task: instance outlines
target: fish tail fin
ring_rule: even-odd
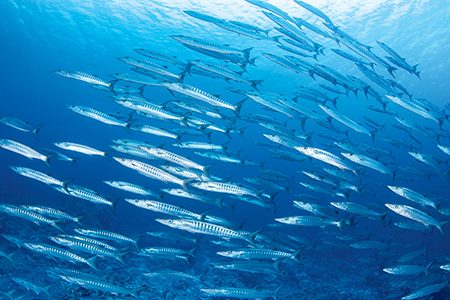
[[[393,78],[396,78],[394,74],[394,70],[395,71],[398,69],[392,66],[389,66],[387,70]]]
[[[252,243],[254,242],[256,237],[259,233],[259,230],[258,230],[254,232],[250,234],[249,233],[246,239],[250,244],[254,244]]]
[[[187,74],[190,75],[191,75],[192,62],[188,62],[183,70],[179,75],[179,81],[184,81],[184,79]]]
[[[248,63],[253,66],[255,65],[255,62],[258,57],[258,56],[251,59],[249,59]]]
[[[51,297],[51,295],[49,291],[50,287],[52,287],[52,285],[47,285],[49,286],[45,286],[42,290],[47,296]]]
[[[125,266],[126,265],[123,259],[124,255],[128,253],[126,252],[122,252],[117,255],[113,257],[123,265]]]
[[[370,62],[369,65],[372,70],[375,71],[375,68],[374,68],[376,64],[372,62]]]
[[[416,75],[419,79],[421,79],[420,74],[422,72],[418,71],[417,70],[417,66],[418,68],[419,64],[417,64],[413,66],[412,69],[412,73]]]
[[[436,226],[436,227],[444,237],[444,234],[445,236],[442,226],[447,222],[444,222],[444,224],[440,223],[437,225]]]
[[[275,300],[278,300],[279,292],[282,287],[281,284],[274,292],[273,296],[271,297]]]
[[[96,258],[96,256],[94,256],[86,260],[86,262],[89,266],[95,270],[97,270],[97,268],[95,264]]]
[[[55,220],[51,223],[51,227],[52,226],[58,230],[58,231],[63,232],[64,232],[60,226],[57,224],[59,223],[63,220]]]
[[[240,113],[243,105],[247,99],[248,98],[245,98],[241,100],[235,104],[235,109],[234,111],[239,118],[240,114]]]
[[[72,180],[73,179],[68,179],[62,182],[62,187],[64,190],[65,191],[69,194],[70,194],[69,189],[68,191],[68,186]]]
[[[254,47],[252,47],[242,50],[243,53],[245,58],[248,60],[249,60],[250,65],[251,64],[249,59],[251,50],[253,50]]]
[[[432,264],[433,266],[434,260],[432,260],[428,265],[426,265],[425,270],[425,274],[428,278],[431,268]]]
[[[81,224],[80,219],[83,219],[84,217],[84,215],[79,215],[81,216],[78,216],[73,219],[75,223],[79,224],[80,226]]]
[[[147,287],[143,286],[133,290],[130,294],[135,298],[139,298],[139,293],[145,289]],[[165,296],[164,299],[166,299]]]
[[[257,90],[259,90],[258,87],[264,80],[251,80],[249,81],[251,86],[252,87]]]
[[[280,39],[284,37],[280,35],[276,35],[278,36],[274,36],[270,37],[271,40],[275,42],[280,43]]]
[[[184,190],[187,190],[188,188],[188,184],[196,180],[191,178],[190,178],[188,179],[182,180],[182,181],[181,185]]]
[[[116,92],[114,88],[117,83],[119,80],[120,79],[115,79],[110,81],[109,80],[109,85],[108,87],[112,93],[116,94]]]
[[[196,252],[197,252],[198,248],[199,248],[197,244],[195,247],[190,250],[189,250],[188,254],[190,257],[194,257]]]
[[[148,86],[144,84],[143,86],[142,84],[142,86],[138,88],[138,91],[141,96],[145,98],[144,94],[145,90],[145,87]]]
[[[300,254],[303,252],[304,248],[302,248],[298,250],[293,253],[292,252],[291,259],[292,259],[297,262],[300,263],[301,263],[300,258]]]
[[[204,166],[203,165],[202,171],[207,177],[211,177],[210,176],[209,172],[212,165],[212,164]]]
[[[280,260],[276,260],[273,264],[273,268],[278,272],[280,272],[280,265],[281,261]]]
[[[32,135],[33,134],[35,138],[38,138],[38,134],[44,124],[42,123],[41,123],[37,125],[31,130]]]
[[[338,227],[341,232],[343,232],[343,227],[345,223],[346,219],[344,218],[340,220],[339,219],[336,223],[337,228]]]

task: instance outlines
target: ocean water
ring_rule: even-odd
[[[208,298],[349,299],[450,299],[448,286],[449,230],[445,224],[450,215],[448,167],[450,133],[447,85],[450,72],[450,30],[448,26],[450,7],[446,1],[307,1],[328,16],[334,26],[292,0],[269,1],[283,12],[268,8],[265,1],[7,1],[0,2],[1,72],[1,117],[13,117],[27,122],[33,127],[42,124],[37,136],[0,123],[0,192],[2,205],[0,211],[1,299],[204,299]],[[158,168],[178,165],[171,158],[139,157],[118,152],[110,148],[118,138],[150,143],[154,149],[164,149],[209,168],[198,177],[180,184],[160,181],[162,172],[152,178],[118,163],[115,158],[133,159]],[[196,213],[200,222],[209,223],[208,215],[227,219],[225,227],[239,238],[193,232],[164,225],[154,219],[179,219],[169,215],[132,205],[124,199],[145,199],[171,204]],[[117,248],[112,258],[55,243],[55,236],[76,235],[79,228],[114,232],[136,240],[137,244],[97,238]],[[23,213],[14,216],[20,205],[47,206],[80,218],[80,222],[59,221],[52,226]],[[145,116],[116,102],[119,97],[141,97],[178,117],[178,121]],[[47,155],[51,149],[75,159],[71,163],[51,154],[47,163],[7,149],[13,140]],[[49,245],[88,258],[96,256],[95,269],[83,263],[31,249],[33,245]],[[112,126],[74,112],[69,106],[86,106],[114,117],[120,126]],[[66,183],[48,184],[19,175],[10,166],[29,167]],[[138,195],[106,185],[104,180],[125,181],[142,186],[153,192],[152,196]],[[65,150],[54,145],[59,142],[73,142],[108,152],[102,157]],[[229,258],[216,252],[253,250],[282,251],[254,259]],[[75,196],[74,187],[88,188],[115,205],[97,204]],[[59,75],[57,71],[90,73],[103,80],[105,87]],[[420,78],[395,64],[395,59],[376,42],[383,42],[405,59],[396,62],[418,67]],[[179,135],[177,139],[133,131],[138,124],[152,126]],[[198,68],[200,63],[229,68],[240,82]],[[221,151],[181,148],[176,145],[190,140],[224,147]],[[264,29],[248,36],[228,30],[237,21]],[[162,190],[174,188],[201,195],[204,202],[170,195]],[[227,46],[208,45],[197,41],[197,51],[176,40],[174,36],[206,40]],[[195,185],[210,182],[230,183],[235,190],[212,191]],[[417,214],[408,218],[385,205],[396,204],[412,207]],[[311,216],[311,226],[286,224],[285,217]],[[134,49],[145,49],[171,57],[170,63],[142,55]],[[188,96],[165,87],[176,86],[186,92],[185,83],[206,92]],[[182,250],[182,254],[164,253],[143,255],[151,246]],[[367,65],[366,76],[355,61],[338,55],[332,49],[343,50]],[[321,206],[314,212],[295,208],[293,200]],[[410,274],[389,274],[385,268],[409,265]],[[331,39],[314,32],[292,17],[300,18],[324,31]],[[137,72],[125,56],[145,63],[148,69]],[[123,75],[146,76],[146,83],[123,80]],[[288,43],[290,37],[305,42],[310,51]],[[233,63],[229,47],[236,49],[243,66]],[[181,80],[155,74],[155,69],[176,74]],[[192,16],[189,10],[209,16],[211,23]],[[346,154],[353,153],[370,162],[357,163]],[[393,192],[393,187],[408,188],[406,197]],[[283,44],[314,59],[283,50]],[[307,151],[313,148],[327,151],[324,157]],[[364,81],[363,86],[347,80],[352,75]],[[383,64],[397,68],[390,76]],[[276,136],[282,143],[267,139],[263,134]],[[229,106],[210,100],[217,96]],[[398,228],[399,222],[407,222],[408,229]],[[248,81],[261,80],[254,89]],[[222,161],[205,156],[221,155]],[[248,58],[240,51],[250,48]],[[351,208],[336,207],[350,203]]]

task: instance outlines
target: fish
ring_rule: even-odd
[[[387,187],[392,191],[398,195],[423,206],[429,206],[435,209],[437,209],[437,205],[435,202],[421,194],[417,192],[405,187],[388,185]]]
[[[106,257],[110,257],[115,259],[125,265],[122,256],[118,252],[114,251],[79,239],[72,239],[65,236],[51,236],[49,239],[58,244],[69,248],[73,250],[88,253],[94,256]]]
[[[103,182],[108,185],[115,188],[125,191],[145,196],[153,196],[157,198],[158,194],[146,188],[139,185],[123,181],[104,180]]]
[[[96,271],[95,260],[95,256],[91,258],[87,259],[64,249],[45,244],[39,243],[24,243],[24,247],[35,252],[43,254],[50,257],[54,257],[74,263],[82,263],[87,265]]]
[[[165,247],[146,247],[148,248],[143,248],[139,250],[139,255],[152,257],[153,256],[168,258],[170,259],[177,258],[185,260],[188,263],[190,263],[190,259],[194,256],[194,254],[197,249],[197,247],[194,248],[190,250],[186,250],[182,249]]]
[[[244,0],[247,2],[251,4],[259,7],[263,9],[271,12],[283,18],[288,21],[292,21],[291,22],[295,21],[289,14],[278,7],[269,3],[265,1],[259,0]]]
[[[127,198],[125,201],[135,206],[145,209],[181,218],[203,220],[204,218],[202,215],[194,213],[186,209],[173,205],[153,200],[143,199],[131,199]]]
[[[99,204],[107,205],[113,208],[114,208],[115,204],[115,203],[104,196],[93,190],[80,186],[73,184],[67,184],[69,185],[63,187],[67,194],[74,197],[92,202],[92,203]]]
[[[402,216],[423,224],[427,227],[432,226],[436,227],[440,231],[443,236],[444,234],[442,227],[443,224],[440,223],[435,219],[424,212],[410,206],[397,204],[386,203],[385,206],[394,212]]]
[[[232,261],[234,262],[220,263],[213,263],[212,266],[217,269],[239,271],[247,273],[260,274],[275,274],[279,272],[279,266],[280,262],[269,263],[258,261]]]
[[[187,168],[195,169],[207,174],[208,172],[209,166],[204,166],[197,163],[185,157],[164,149],[156,147],[140,146],[141,149],[145,151],[151,155],[155,157],[181,166]]]
[[[74,229],[76,233],[89,237],[104,239],[112,241],[121,243],[125,242],[130,243],[137,247],[137,240],[123,235],[118,233],[105,230],[95,229],[87,229],[78,228]]]
[[[172,35],[171,38],[179,42],[188,48],[209,56],[231,62],[236,64],[244,68],[249,64],[253,65],[255,60],[256,59],[250,59],[250,53],[253,47],[241,50],[228,45],[222,44],[212,41],[206,40],[180,35]]]
[[[349,212],[353,213],[370,217],[381,218],[383,218],[385,214],[383,213],[379,213],[360,204],[352,202],[330,202],[331,205],[339,209]]]
[[[27,177],[41,182],[45,184],[57,186],[62,187],[67,184],[67,181],[62,181],[42,172],[30,168],[19,166],[10,166],[10,169],[14,171],[16,173],[25,177]]]
[[[6,125],[16,129],[20,131],[33,133],[32,134],[36,137],[37,137],[43,125],[44,124],[39,124],[35,126],[30,125],[29,123],[20,119],[12,117],[0,117],[0,122]]]
[[[121,120],[111,115],[97,110],[89,107],[83,106],[70,105],[68,108],[76,113],[80,114],[87,117],[101,122],[110,125],[124,127],[128,127],[129,125],[130,124],[126,121]]]
[[[58,236],[62,238],[79,241],[97,246],[108,250],[112,252],[118,252],[116,253],[123,254],[125,253],[119,253],[120,252],[118,248],[110,245],[104,242],[85,236],[79,235],[75,235],[59,234]]]
[[[413,66],[409,65],[406,61],[406,59],[401,56],[394,50],[385,43],[381,42],[382,41],[377,41],[377,44],[390,55],[392,56],[390,57],[386,57],[387,59],[395,64],[400,67],[404,69],[410,73],[416,75],[419,79],[420,77],[420,71],[417,70],[418,64],[417,64]]]
[[[184,230],[192,233],[196,233],[208,235],[217,236],[222,238],[226,238],[241,239],[252,243],[257,233],[248,234],[233,230],[223,226],[202,221],[185,219],[155,219],[157,222],[175,229]]]
[[[189,74],[193,66],[194,67],[204,71],[213,76],[219,76],[223,78],[227,81],[229,80],[245,84],[250,86],[256,90],[263,80],[249,80],[243,77],[243,71],[235,71],[229,68],[225,67],[221,65],[214,65],[205,63],[198,60],[191,60],[187,65],[187,69],[183,71]]]
[[[311,147],[300,146],[296,146],[295,149],[301,153],[307,156],[321,161],[330,165],[332,165],[342,170],[347,170],[352,172],[355,173],[355,171],[341,158],[334,154],[322,149]]]
[[[201,288],[202,293],[209,297],[219,297],[244,299],[255,299],[272,298],[277,299],[279,289],[274,291],[270,290],[261,290],[241,288],[229,287],[222,287],[220,288]]]
[[[184,69],[185,65],[185,63],[181,61],[175,56],[165,54],[148,49],[138,48],[136,48],[132,50],[142,55],[155,60],[166,63],[171,66],[175,66],[181,68],[179,69]]]
[[[235,105],[233,105],[223,100],[218,97],[211,94],[196,87],[187,84],[181,83],[161,83],[160,86],[164,87],[173,93],[178,93],[191,98],[207,103],[211,105],[219,108],[223,108],[231,110],[234,112],[239,113],[243,102],[240,102]]]
[[[30,211],[33,211],[41,215],[61,220],[66,220],[74,222],[80,224],[80,219],[83,217],[75,217],[67,213],[51,207],[42,206],[28,205],[20,205],[24,208]]]
[[[167,70],[167,67],[159,65],[151,61],[147,60],[138,59],[127,56],[118,59],[129,65],[135,67],[139,70],[143,70],[149,74],[154,74],[152,75],[160,76],[165,79],[170,80],[178,81],[182,80],[182,76],[179,75]]]
[[[321,18],[327,23],[331,25],[333,25],[333,23],[332,21],[326,14],[316,7],[303,1],[299,0],[294,0],[294,2],[317,16]]]
[[[448,285],[449,281],[447,280],[445,281],[440,283],[428,285],[408,295],[402,297],[401,300],[410,300],[425,297],[438,292],[442,289]]]
[[[261,197],[260,193],[257,192],[248,188],[242,187],[236,184],[228,182],[206,181],[199,181],[197,182],[192,182],[190,185],[198,189],[204,190],[204,191],[221,193],[234,195],[238,196],[242,196],[246,195],[254,197],[260,199]]]
[[[383,174],[390,175],[392,175],[392,171],[388,169],[385,165],[378,161],[367,156],[361,154],[349,153],[342,153],[340,154],[353,162],[372,169],[377,171]]]
[[[34,283],[31,282],[22,278],[14,277],[11,278],[11,279],[18,284],[22,286],[28,291],[33,291],[36,295],[40,296],[43,293],[47,295],[49,297],[51,297],[49,290],[51,286],[42,287],[34,284]]]
[[[275,221],[282,223],[291,225],[304,226],[320,227],[323,228],[327,226],[336,226],[341,229],[344,224],[345,223],[342,221],[337,221],[330,219],[322,217],[314,216],[291,216],[289,217],[275,218]]]
[[[43,154],[32,148],[28,146],[13,140],[7,139],[0,139],[0,147],[10,151],[26,157],[30,159],[35,159],[40,160],[47,164],[50,158],[50,156]]]
[[[392,267],[383,268],[383,271],[390,274],[395,275],[415,275],[419,274],[424,273],[428,276],[432,263],[432,262],[425,266],[415,265],[400,265]]]
[[[123,295],[129,295],[138,298],[138,291],[133,291],[117,286],[111,284],[105,281],[99,279],[95,280],[79,277],[75,277],[67,275],[59,275],[60,278],[72,284],[78,285],[86,289],[90,289],[97,290],[109,293],[116,295],[122,294]]]
[[[92,85],[98,86],[102,86],[107,88],[111,88],[113,86],[113,82],[108,82],[94,75],[79,71],[74,71],[56,70],[54,73],[57,75],[68,78],[77,80],[88,83]]]
[[[242,248],[240,249],[235,249],[227,251],[222,251],[216,252],[218,255],[231,258],[236,258],[249,260],[262,259],[270,259],[274,260],[287,259],[291,259],[299,263],[299,257],[303,249],[297,251],[291,252],[286,252],[278,250],[269,249],[261,248]]]
[[[210,143],[195,141],[184,141],[186,142],[182,142],[175,144],[171,144],[174,146],[178,148],[190,149],[203,150],[212,150],[223,151],[225,150],[224,145],[221,145]]]
[[[307,211],[317,216],[324,217],[326,217],[327,213],[326,212],[326,208],[318,204],[314,203],[309,203],[300,201],[296,200],[298,201],[293,201],[293,205],[297,208]]]
[[[142,124],[134,123],[128,126],[129,129],[132,130],[161,137],[165,137],[177,140],[178,141],[181,137],[181,135],[179,134],[174,133],[164,129],[146,124]]]
[[[157,118],[164,120],[168,120],[179,121],[183,120],[183,117],[174,114],[162,108],[161,106],[154,104],[147,100],[139,97],[124,95],[118,95],[114,96],[116,103],[117,103],[125,107],[145,114],[145,116],[149,116]]]
[[[29,210],[23,207],[9,204],[0,204],[0,212],[13,216],[26,220],[33,222],[38,225],[42,224],[46,224],[50,225],[59,230],[62,231],[58,224],[58,222],[49,218],[46,217],[32,210]]]
[[[147,177],[167,183],[172,183],[177,184],[186,189],[188,183],[191,182],[191,179],[187,179],[183,180],[161,169],[140,161],[129,159],[117,157],[113,157],[113,159],[121,164],[126,167],[134,170],[143,175]]]
[[[343,115],[342,115],[331,109],[325,106],[320,104],[319,107],[327,114],[332,118],[348,127],[357,132],[365,134],[371,137],[373,136],[373,133],[371,132],[360,124]]]
[[[439,122],[438,116],[436,116],[431,112],[416,103],[403,99],[400,98],[394,95],[385,95],[385,97],[393,103],[394,103],[418,115],[427,119],[435,121],[436,123],[440,123]]]
[[[81,153],[88,155],[91,155],[106,156],[106,152],[104,151],[98,150],[89,146],[76,143],[68,142],[55,142],[54,145],[62,149],[76,152]]]
[[[434,170],[439,171],[440,169],[439,163],[436,161],[434,159],[431,155],[423,153],[408,151],[408,154],[414,158],[415,159],[429,166],[434,169]]]

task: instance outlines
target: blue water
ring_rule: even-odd
[[[320,78],[316,80],[304,73],[295,73],[267,59],[264,54],[286,55],[275,42],[245,37],[189,16],[182,11],[192,10],[269,29],[271,36],[281,35],[274,29],[276,25],[262,13],[263,9],[242,0],[216,1],[22,1],[5,0],[0,3],[1,73],[1,116],[16,117],[33,125],[44,124],[37,137],[0,124],[0,138],[14,140],[36,149],[51,148],[78,159],[73,163],[50,158],[49,166],[3,149],[0,156],[0,194],[2,203],[40,205],[52,207],[82,218],[82,227],[107,230],[138,238],[139,248],[162,246],[191,249],[192,243],[149,237],[146,232],[165,232],[199,239],[198,249],[189,265],[181,260],[139,256],[134,248],[127,247],[123,265],[113,259],[98,258],[96,272],[86,266],[49,258],[1,239],[0,248],[3,253],[14,253],[11,261],[1,256],[1,291],[29,299],[114,299],[114,294],[81,287],[47,275],[50,266],[78,270],[96,275],[103,280],[130,290],[139,289],[141,299],[207,299],[201,288],[238,287],[259,290],[275,290],[281,286],[278,299],[398,299],[428,285],[444,282],[449,274],[438,267],[446,264],[450,249],[448,228],[443,227],[444,236],[435,227],[423,228],[423,232],[400,229],[392,223],[407,220],[387,209],[385,203],[406,204],[421,210],[443,223],[449,216],[396,195],[386,185],[408,187],[439,203],[439,209],[450,207],[448,184],[448,156],[435,145],[450,146],[450,127],[447,118],[450,30],[448,26],[450,7],[446,1],[327,1],[309,1],[328,15],[337,26],[382,57],[388,56],[375,41],[383,41],[413,65],[419,64],[420,79],[399,68],[394,79],[379,65],[374,69],[384,77],[400,82],[416,99],[424,98],[435,106],[441,117],[441,126],[393,103],[386,105],[389,111],[421,128],[419,132],[399,124],[392,115],[381,114],[367,109],[368,105],[382,107],[372,97],[366,98],[362,92],[339,95],[335,111],[370,128],[364,116],[384,125],[376,130],[374,139],[333,121],[335,132],[308,118],[303,132],[298,113],[291,118],[249,100],[245,102],[235,126],[242,134],[211,133],[210,139],[198,128],[199,135],[183,134],[181,141],[201,141],[227,145],[229,156],[258,163],[256,167],[219,162],[195,155],[192,150],[173,147],[175,141],[101,123],[75,113],[66,106],[83,105],[126,118],[131,111],[113,102],[112,92],[96,89],[88,84],[55,75],[54,70],[80,71],[96,75],[107,81],[113,80],[115,73],[133,74],[129,66],[116,58],[127,56],[144,59],[132,49],[143,48],[173,56],[184,62],[192,60],[227,66],[237,71],[240,67],[189,49],[172,39],[170,35],[182,35],[210,40],[242,49],[253,47],[250,56],[256,58],[255,65],[248,65],[244,74],[246,78],[264,80],[258,91],[237,83],[195,74],[186,76],[184,81],[234,104],[243,99],[244,95],[231,92],[229,88],[244,89],[262,94],[275,93],[291,100],[302,86],[317,88],[319,83],[329,83]],[[290,259],[282,260],[279,272],[260,274],[212,268],[211,264],[234,260],[218,256],[216,252],[230,249],[210,242],[224,239],[169,228],[153,220],[171,217],[129,205],[123,198],[146,198],[108,187],[102,180],[123,180],[144,186],[161,195],[161,189],[179,187],[148,178],[119,164],[112,159],[85,155],[56,148],[53,143],[63,141],[75,142],[106,151],[115,139],[132,139],[146,142],[187,157],[203,165],[211,165],[210,175],[273,195],[271,210],[233,199],[226,195],[222,199],[228,206],[220,207],[188,199],[166,195],[162,201],[197,212],[226,218],[235,224],[235,230],[257,231],[271,240],[263,247],[291,252],[301,249],[300,263]],[[395,178],[345,160],[359,173],[353,181],[361,191],[345,191],[346,199],[336,196],[328,184],[306,177],[301,171],[320,173],[327,178],[338,179],[322,171],[333,166],[304,156],[297,160],[281,159],[270,154],[270,149],[279,149],[300,156],[299,151],[270,142],[262,134],[278,134],[244,119],[251,114],[264,114],[296,133],[311,135],[311,146],[342,156],[334,141],[351,143],[359,153],[380,161],[397,174]],[[11,165],[28,167],[93,190],[117,202],[114,209],[63,194],[42,183],[18,175],[10,169]],[[293,207],[293,200],[316,203],[328,208],[330,219],[353,221],[341,230],[333,226],[323,228],[285,225],[274,218],[312,214]],[[5,214],[0,214],[0,229],[2,234],[12,235],[26,242],[54,244],[48,238],[59,233],[49,226],[36,224]],[[303,60],[330,66],[343,74],[356,76],[367,82],[382,95],[386,93],[362,74],[353,63],[333,53],[330,48],[339,48],[336,42],[304,31],[326,48],[317,62],[308,58]],[[398,258],[410,252],[427,249],[407,264],[423,266],[433,262],[430,272],[404,276],[387,274],[382,268],[399,265]],[[329,202],[350,201],[364,205],[387,216],[373,219],[338,210]],[[320,19],[290,0],[270,1],[291,15],[321,26]],[[147,87],[144,95],[155,104],[166,104],[179,99],[163,88]],[[285,189],[281,191],[267,185],[247,183],[243,178],[262,179],[265,171],[282,172],[288,179],[276,177],[270,179]],[[169,130],[187,130],[184,124],[144,118],[134,113],[131,119]],[[48,294],[37,295],[14,282],[13,277],[23,278],[41,287],[50,286]],[[408,151],[430,154],[439,164],[437,170],[408,156]],[[373,249],[354,249],[349,244],[368,240],[381,242],[383,246]],[[201,277],[195,281],[164,274],[167,269]],[[299,99],[300,103],[326,116],[316,102]],[[299,182],[314,184],[326,190],[327,194],[305,188]],[[450,299],[448,287],[434,294],[434,299]],[[66,234],[72,234],[76,224],[65,222],[60,224]],[[369,145],[388,154],[365,151],[363,145]],[[228,119],[237,119],[232,112],[218,108]],[[144,161],[159,167],[167,163],[158,160]],[[209,192],[204,195],[216,200],[221,194]],[[188,98],[180,98],[188,103],[207,104]],[[154,278],[143,274],[161,272]],[[304,242],[294,241],[287,236],[295,236]],[[239,247],[247,247],[247,242],[238,242]],[[189,187],[189,191],[199,193],[203,191]],[[396,139],[393,146],[385,138]],[[124,87],[127,83],[119,82],[116,87]],[[126,156],[111,151],[111,156]]]

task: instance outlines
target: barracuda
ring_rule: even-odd
[[[157,197],[159,195],[146,188],[139,185],[123,181],[111,181],[105,180],[104,183],[114,188],[133,193],[145,196],[153,196]]]
[[[128,237],[114,232],[103,230],[78,229],[75,229],[75,232],[82,235],[95,238],[99,238],[113,241],[118,242],[126,242],[131,243],[137,247],[137,243],[136,239],[133,239]]]
[[[44,244],[30,243],[25,243],[24,246],[29,249],[35,252],[43,254],[47,256],[54,257],[74,263],[83,263],[87,265],[96,270],[95,261],[95,256],[89,259],[84,258],[66,250],[56,247]]]
[[[54,73],[63,77],[64,77],[81,81],[94,85],[103,86],[107,88],[111,88],[112,84],[112,83],[101,79],[98,77],[94,75],[83,72],[76,71],[72,72],[62,70],[58,70]]]
[[[70,142],[55,142],[54,145],[62,149],[81,153],[88,155],[91,155],[106,156],[106,152],[98,150],[89,146]]]
[[[183,117],[174,114],[164,109],[160,106],[153,104],[145,99],[141,99],[136,97],[122,96],[115,96],[115,101],[119,104],[127,108],[143,113],[147,116],[155,117],[164,120],[174,120],[179,121],[183,120]]]
[[[47,224],[52,226],[61,231],[61,229],[58,225],[56,221],[53,220],[43,216],[31,210],[29,210],[23,207],[13,205],[5,204],[0,204],[0,212],[6,213],[6,214],[30,221],[40,225],[41,224]]]
[[[222,238],[227,238],[242,239],[252,243],[257,233],[248,234],[233,230],[216,224],[212,224],[207,222],[194,220],[178,219],[156,219],[156,221],[162,224],[173,228],[187,231],[192,233],[196,233],[208,235],[218,236]]]
[[[160,159],[162,159],[187,168],[191,168],[199,170],[205,173],[207,173],[208,169],[208,166],[203,166],[187,158],[169,151],[161,148],[145,146],[141,146],[141,150],[142,149],[147,152],[151,155],[156,157]]]
[[[170,183],[178,184],[184,188],[186,188],[188,183],[191,181],[190,179],[184,180],[178,178],[167,172],[163,170],[148,164],[135,160],[116,157],[113,157],[114,160],[125,166],[138,172],[143,175],[163,182]]]
[[[33,127],[27,122],[16,118],[10,117],[0,117],[0,122],[6,125],[16,129],[20,131],[32,133],[36,138],[43,124],[40,124]]]
[[[24,167],[16,166],[10,166],[11,169],[18,174],[41,182],[49,185],[53,185],[63,187],[64,183],[64,182],[52,177],[51,176],[36,170]]]
[[[28,210],[33,211],[39,214],[51,217],[62,220],[68,220],[80,224],[80,218],[82,217],[74,217],[64,212],[54,208],[42,206],[22,205],[22,207]]]
[[[353,162],[358,164],[372,169],[384,174],[388,175],[392,174],[392,170],[391,172],[385,165],[380,162],[376,161],[376,160],[361,154],[347,153],[341,153],[341,155]]]
[[[49,159],[49,156],[47,156],[37,151],[30,147],[15,141],[7,139],[0,139],[0,147],[31,159],[37,159],[47,163]]]
[[[102,204],[107,205],[113,207],[115,203],[109,200],[105,197],[101,195],[97,192],[87,188],[72,184],[70,184],[64,187],[64,188],[67,193],[72,196],[78,198],[89,201],[96,204]]]
[[[387,203],[385,206],[394,212],[402,216],[423,224],[427,227],[432,226],[436,227],[444,236],[444,233],[442,227],[445,223],[441,223],[432,217],[425,213],[419,210],[412,207],[406,205],[392,204]]]
[[[68,106],[68,108],[76,113],[80,114],[87,117],[101,122],[110,125],[118,126],[123,127],[127,127],[128,123],[108,114],[94,109],[89,107],[83,106]]]

